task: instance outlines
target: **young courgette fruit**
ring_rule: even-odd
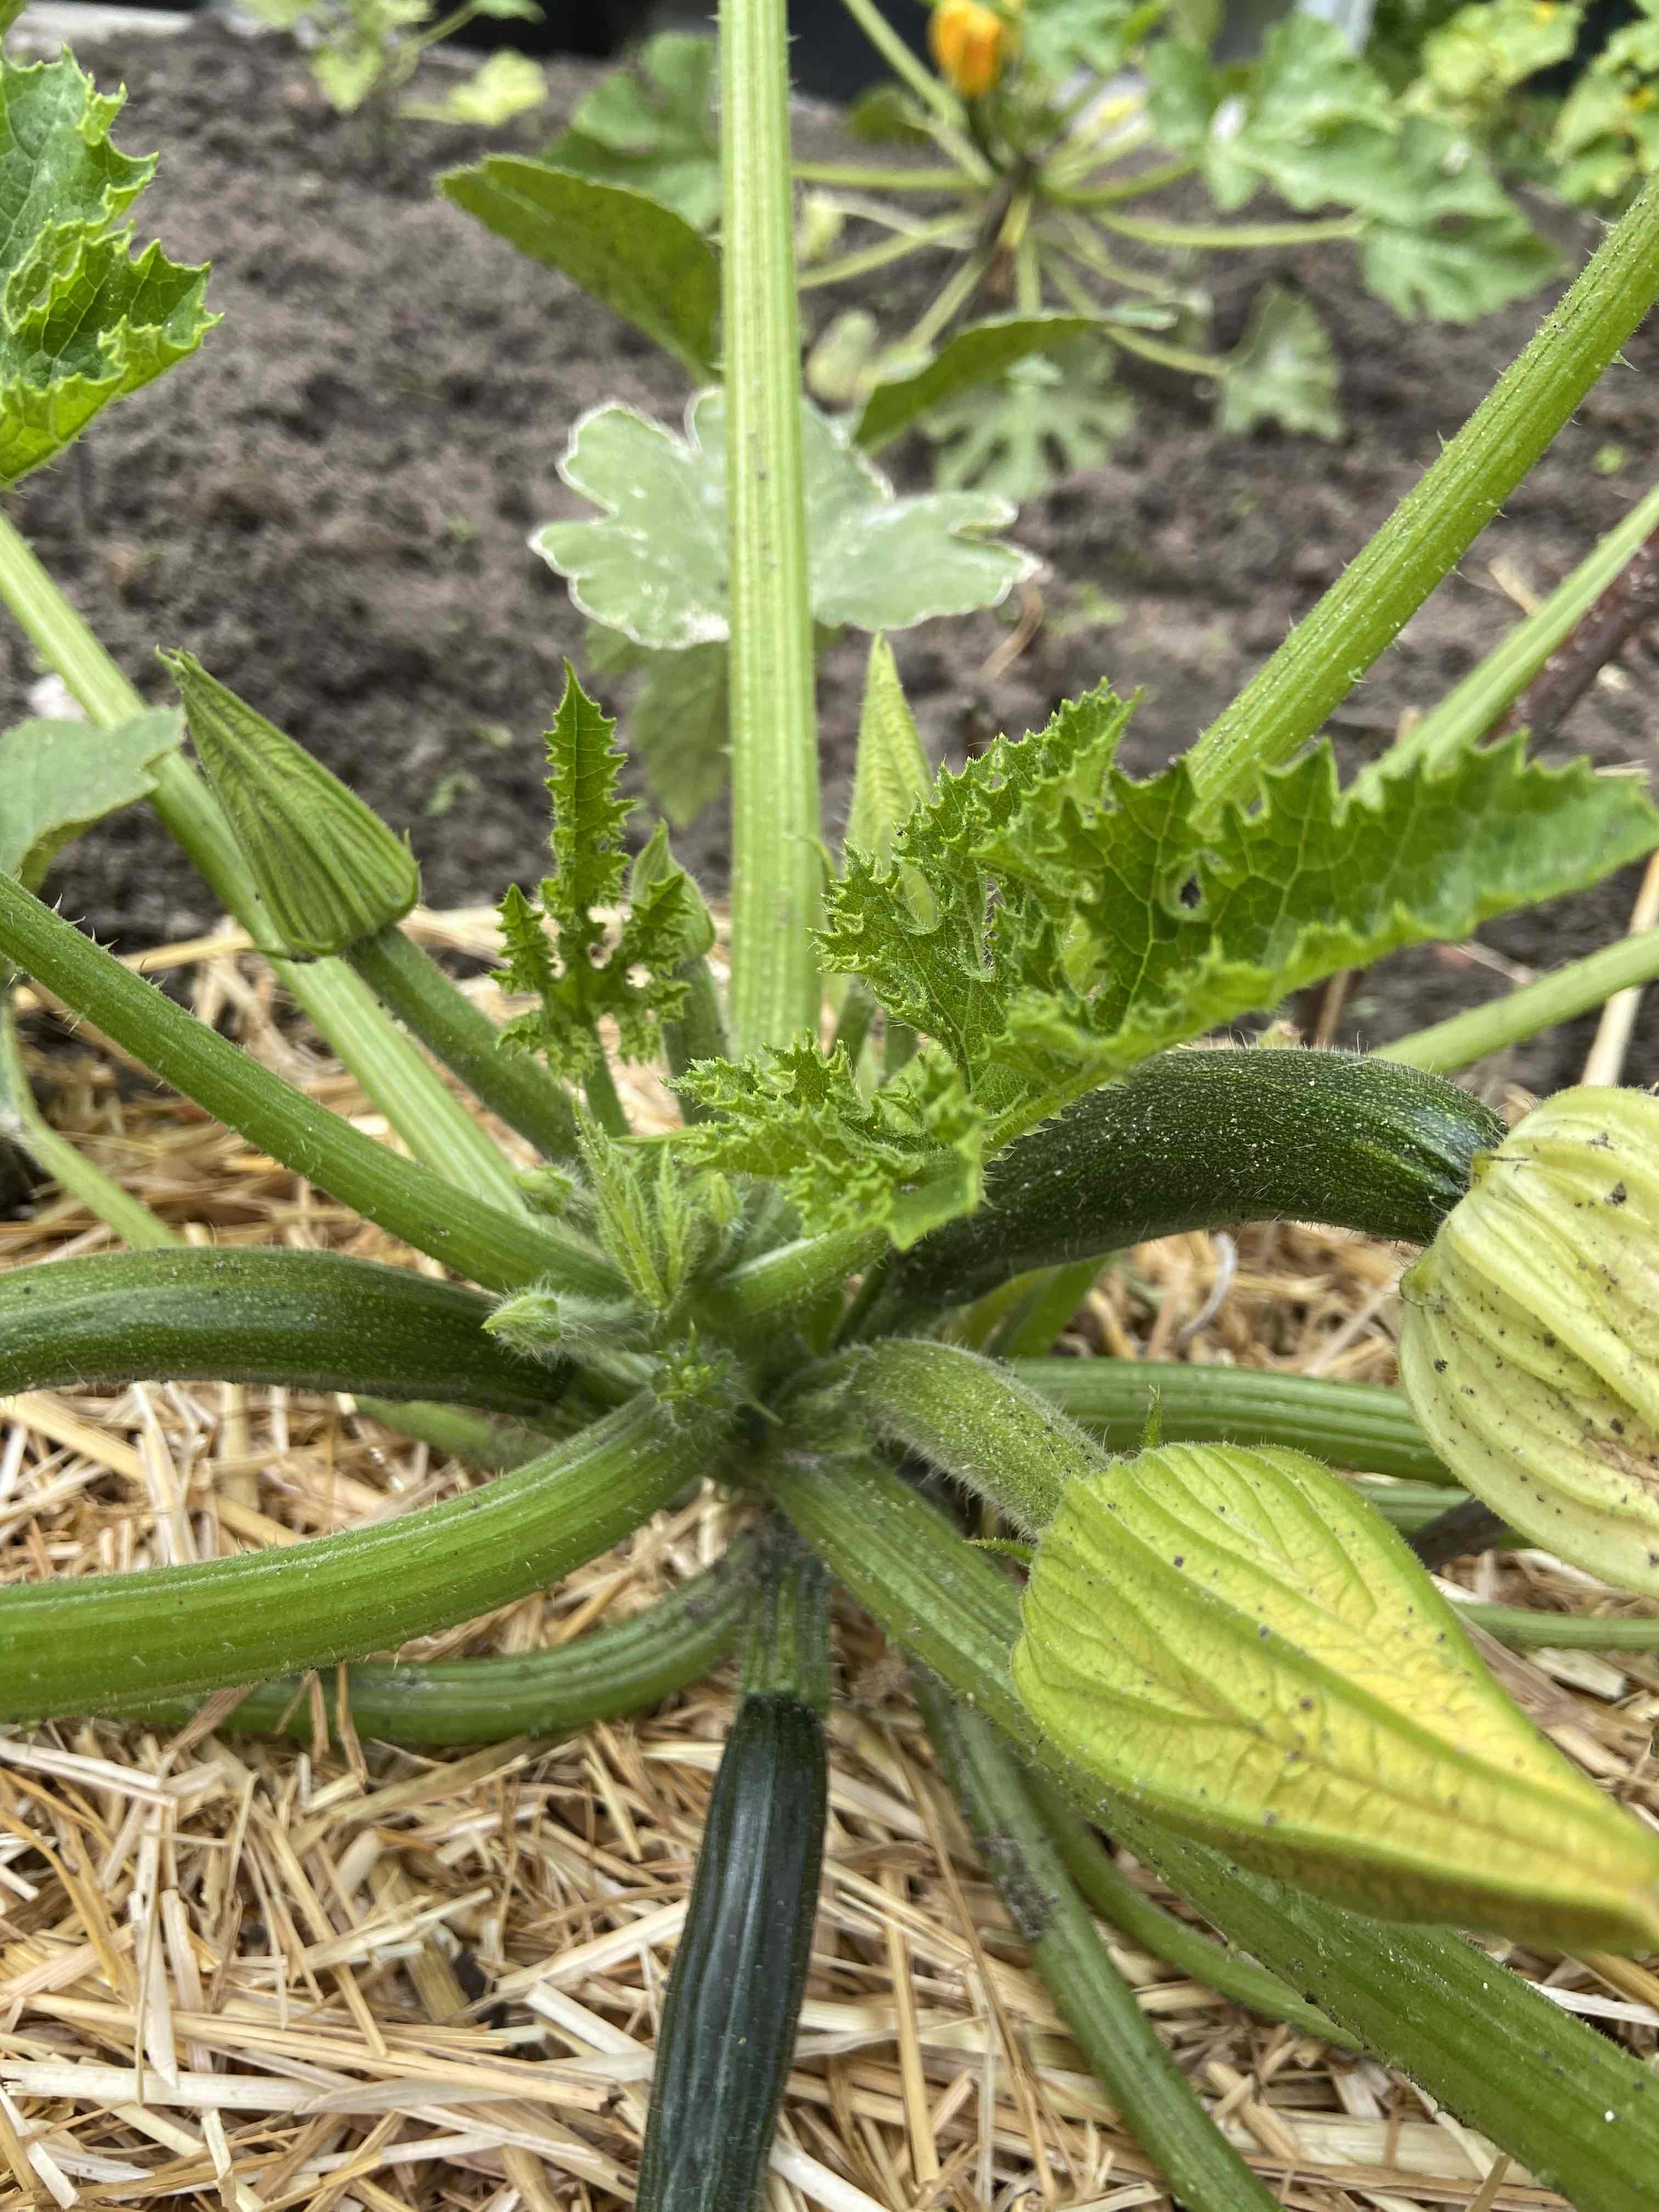
[[[744,1697],[717,1775],[684,1927],[664,2008],[637,2198],[638,2212],[750,2212],[763,2179],[794,2040],[816,1914],[827,1800],[825,1732],[818,1713],[792,1697],[769,1693]]]
[[[1504,1126],[1487,1108],[1447,1081],[1380,1058],[1297,1048],[1176,1049],[1148,1061],[1121,1082],[1091,1093],[1012,1146],[988,1170],[987,1200],[977,1212],[924,1238],[895,1268],[896,1288],[915,1298],[960,1304],[1031,1268],[1082,1260],[1171,1233],[1273,1218],[1316,1221],[1384,1238],[1425,1244],[1470,1184],[1474,1158],[1502,1141]]]
[[[828,1582],[819,1564],[778,1531],[768,1587],[750,1620],[744,1693],[717,1774],[680,1944],[664,2006],[637,2193],[637,2212],[750,2212],[759,2198],[794,2042],[816,1918],[828,1792],[823,1710],[829,1701]]]
[[[208,1380],[349,1391],[380,1397],[447,1400],[502,1412],[533,1414],[558,1399],[566,1373],[517,1355],[483,1328],[495,1303],[475,1291],[398,1268],[319,1253],[181,1249],[90,1256],[0,1275],[0,1394],[64,1385],[113,1385],[133,1380]]]

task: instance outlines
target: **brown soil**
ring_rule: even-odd
[[[22,487],[15,515],[115,657],[149,695],[165,695],[153,647],[181,645],[317,751],[414,841],[432,904],[477,901],[539,872],[546,829],[539,742],[566,653],[582,659],[582,618],[524,540],[537,520],[580,510],[556,471],[573,419],[608,395],[671,416],[684,398],[678,371],[553,274],[534,268],[432,194],[432,173],[479,149],[471,134],[421,127],[386,160],[369,160],[359,126],[324,108],[301,61],[277,41],[244,42],[207,23],[173,40],[132,40],[81,54],[100,83],[129,86],[118,143],[162,156],[139,216],[174,256],[214,262],[211,299],[225,317],[193,361],[109,416],[66,462]],[[1125,760],[1145,771],[1189,744],[1389,511],[1534,328],[1541,300],[1469,329],[1402,325],[1357,288],[1350,256],[1330,248],[1212,269],[1218,342],[1231,343],[1255,284],[1274,273],[1303,283],[1335,332],[1352,430],[1342,447],[1274,436],[1221,441],[1190,385],[1142,388],[1138,427],[1109,467],[1070,477],[1023,514],[1018,534],[1044,556],[1042,627],[1004,673],[984,675],[1018,609],[925,626],[895,641],[925,735],[941,757],[1042,721],[1057,702],[1106,676],[1144,692]],[[1332,725],[1351,763],[1374,756],[1406,708],[1430,706],[1516,618],[1492,567],[1547,592],[1644,488],[1659,430],[1659,332],[1650,324],[1474,552]],[[1413,954],[1365,978],[1350,1000],[1348,1037],[1376,1042],[1504,988],[1503,963],[1547,968],[1620,933],[1636,891],[1630,877],[1484,932],[1495,966],[1448,951]],[[73,848],[52,881],[67,911],[127,945],[189,933],[212,918],[199,882],[143,811],[135,811]],[[1651,640],[1626,649],[1624,689],[1599,688],[1577,712],[1560,751],[1648,764],[1656,657]],[[830,653],[821,687],[828,820],[846,805],[864,645],[851,638]],[[1588,1040],[1583,1024],[1520,1054],[1511,1071],[1536,1090],[1573,1079]],[[551,107],[517,142],[538,143],[594,76],[590,64],[550,64]],[[727,860],[718,808],[677,844],[717,890]],[[15,635],[3,643],[8,718],[22,713],[35,664]],[[1630,1075],[1659,1078],[1659,1012],[1638,1036]],[[1576,263],[1595,237],[1583,223],[1565,233]],[[504,750],[477,734],[487,724],[513,733]],[[848,302],[817,293],[815,319]]]

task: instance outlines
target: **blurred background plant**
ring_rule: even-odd
[[[239,0],[247,11],[264,25],[292,33],[308,53],[318,86],[339,113],[364,112],[377,143],[393,129],[398,116],[494,127],[541,104],[546,94],[541,71],[527,56],[505,46],[489,56],[471,76],[453,87],[441,100],[399,100],[425,53],[478,17],[539,23],[542,13],[535,0],[469,0],[441,16],[428,0]]]

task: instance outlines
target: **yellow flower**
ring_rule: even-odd
[[[977,99],[994,88],[1019,46],[1019,33],[1008,15],[979,0],[940,0],[932,11],[928,29],[929,48],[941,73],[957,93],[968,100]]]

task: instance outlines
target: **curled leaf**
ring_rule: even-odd
[[[1396,1534],[1328,1470],[1296,1451],[1182,1444],[1147,1451],[1072,1484],[1037,1552],[1012,1664],[1017,1690],[1042,1732],[1110,1791],[1251,1865],[1380,1917],[1465,1923],[1564,1947],[1646,1951],[1659,1939],[1659,1838],[1613,1805],[1539,1735],[1484,1671],[1452,1612]]]

